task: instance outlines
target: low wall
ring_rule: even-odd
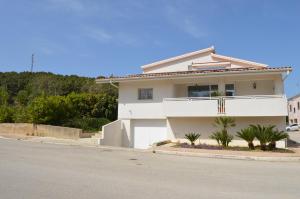
[[[103,126],[102,129],[102,137],[100,140],[100,145],[115,146],[121,147],[123,142],[122,130],[121,128],[122,122],[121,120],[117,120],[115,121],[110,123]]]
[[[10,135],[24,135],[24,136],[28,135],[33,136],[54,137],[58,138],[75,139],[79,139],[83,134],[82,129],[64,127],[48,125],[37,124],[23,123],[0,123],[0,136],[1,134]]]
[[[34,131],[33,124],[25,123],[0,123],[0,134],[4,134],[19,135],[34,135]]]
[[[35,135],[45,137],[54,137],[58,138],[75,139],[79,139],[82,132],[82,130],[80,129],[64,127],[55,126],[47,125],[34,125],[32,126],[36,126],[35,133]]]

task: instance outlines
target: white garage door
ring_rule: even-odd
[[[134,148],[142,149],[146,149],[148,148],[154,143],[168,139],[167,138],[166,121],[164,120],[135,120],[134,123]]]

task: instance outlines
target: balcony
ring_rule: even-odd
[[[242,117],[265,116],[287,116],[287,100],[285,96],[279,95],[260,95],[258,96],[245,96],[223,97],[214,97],[180,98],[165,98],[163,102],[164,113],[166,117],[210,117],[225,116]]]

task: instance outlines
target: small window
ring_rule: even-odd
[[[296,112],[296,108],[294,108],[294,114]]]
[[[153,98],[153,88],[141,88],[139,89],[138,90],[138,99],[141,100],[152,100]]]
[[[297,102],[297,105],[299,111],[300,109],[300,102]]]
[[[225,95],[228,96],[234,96],[235,95],[235,91],[234,84],[226,84],[225,87]]]
[[[290,112],[292,112],[292,105],[289,105]]]
[[[298,123],[297,119],[294,119],[295,126],[299,125],[296,123]]]

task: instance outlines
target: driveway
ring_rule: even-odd
[[[5,139],[0,139],[0,199],[11,199],[28,198],[32,199],[63,198],[98,198],[105,199],[128,198],[132,199],[165,198],[179,199],[186,198],[259,198],[296,198],[300,198],[299,182],[300,178],[300,164],[296,162],[269,162],[219,159],[214,159],[136,152],[72,146],[38,143]]]
[[[299,143],[300,143],[300,131],[289,131],[288,133],[290,137],[290,139],[291,139]]]

